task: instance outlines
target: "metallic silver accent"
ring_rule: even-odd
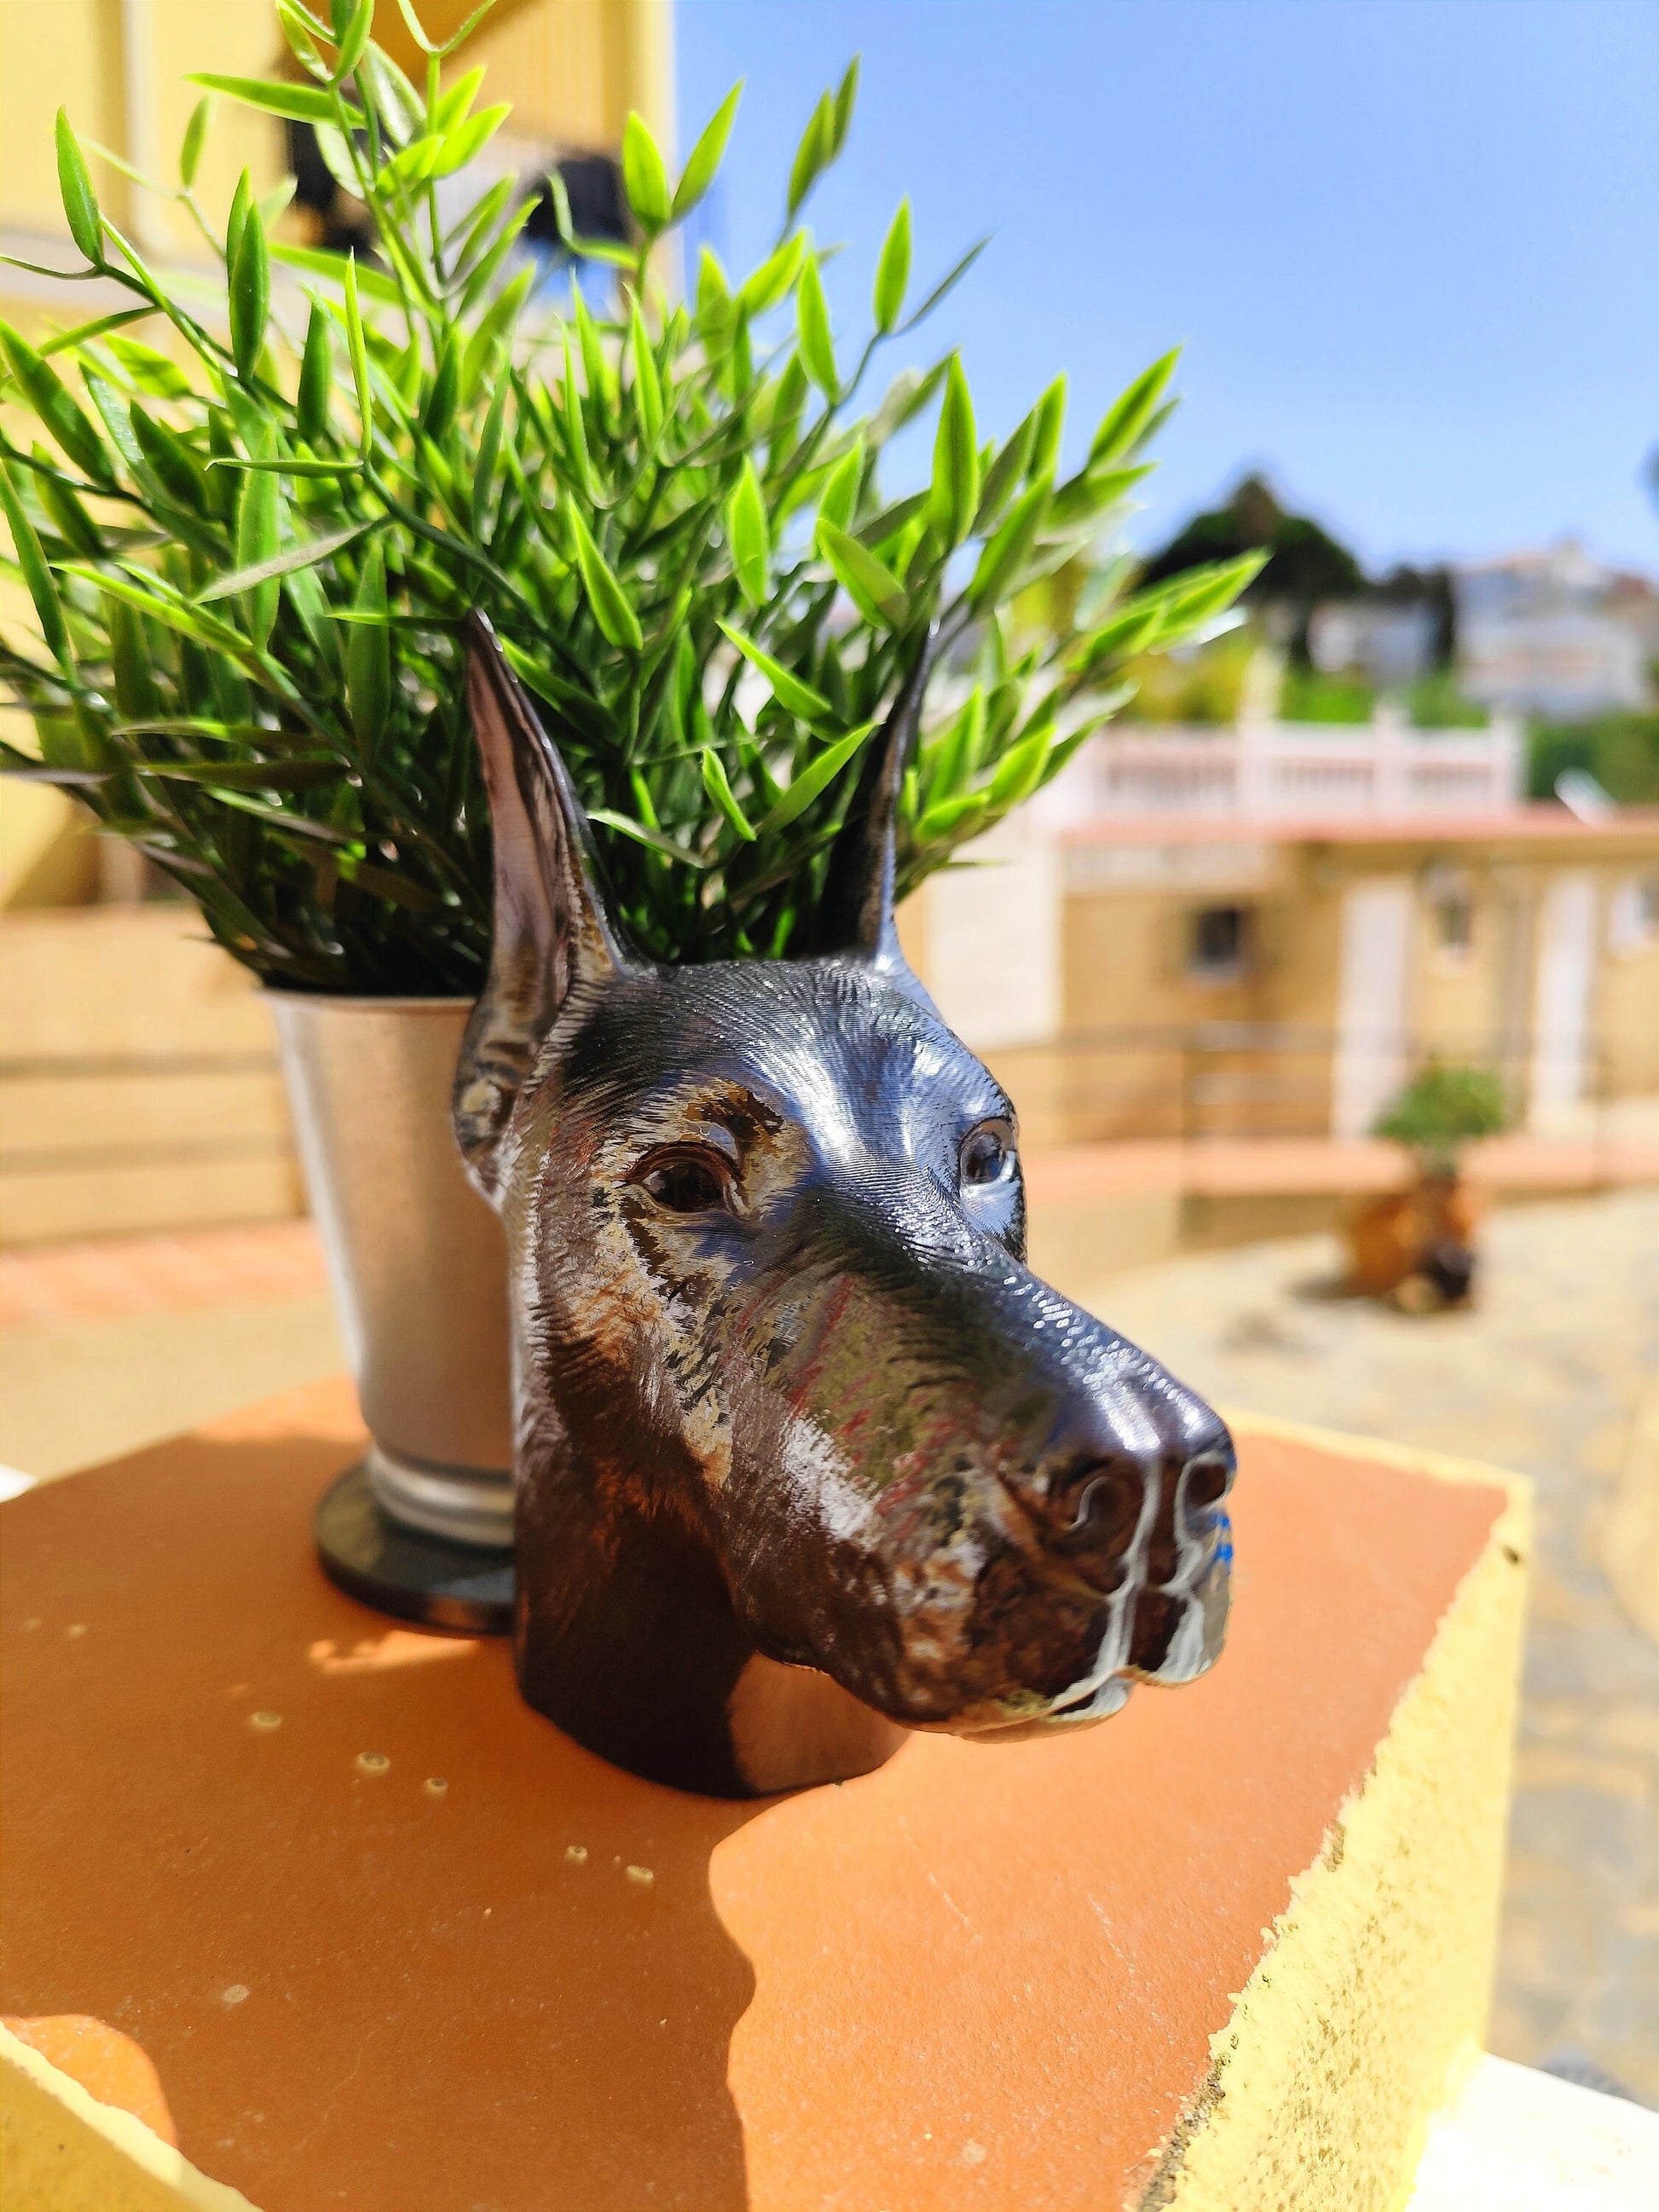
[[[307,1186],[323,1241],[349,1363],[374,1446],[367,1463],[376,1497],[394,1520],[458,1542],[501,1550],[512,1544],[512,1426],[506,1246],[499,1219],[466,1180],[450,1123],[450,1088],[471,1001],[459,999],[361,999],[268,990]]]

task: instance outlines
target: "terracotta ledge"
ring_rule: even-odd
[[[1066,1742],[988,1749],[918,1736],[878,1775],[755,1807],[688,1798],[629,1779],[577,1750],[516,1699],[504,1648],[392,1631],[325,1583],[308,1557],[309,1507],[356,1445],[349,1397],[332,1385],[27,1495],[4,1510],[5,1882],[0,2005],[27,2039],[0,2047],[9,2210],[257,2205],[264,2212],[492,2208],[1383,2208],[1401,2202],[1449,2073],[1480,2039],[1495,1924],[1526,1538],[1524,1499],[1492,1470],[1243,1423],[1236,1630],[1217,1671],[1181,1692],[1140,1692],[1111,1724]]]

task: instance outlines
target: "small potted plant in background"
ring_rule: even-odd
[[[1479,1211],[1460,1173],[1460,1154],[1466,1143],[1501,1133],[1508,1120],[1502,1080],[1490,1069],[1430,1061],[1405,1085],[1374,1125],[1374,1133],[1407,1147],[1413,1155],[1416,1174],[1411,1188],[1370,1202],[1355,1215],[1349,1226],[1350,1286],[1359,1291],[1389,1297],[1406,1311],[1423,1313],[1467,1304],[1472,1296],[1476,1262],[1474,1237]]]
[[[57,126],[64,210],[86,270],[122,288],[130,304],[39,344],[2,327],[0,500],[39,633],[0,639],[0,678],[33,715],[39,754],[6,748],[6,769],[64,784],[197,899],[211,933],[271,992],[304,1157],[374,1449],[375,1489],[398,1523],[478,1546],[509,1539],[507,1348],[499,1228],[460,1176],[447,1121],[450,1071],[490,950],[490,825],[464,701],[462,623],[481,611],[559,736],[627,929],[655,960],[781,959],[810,953],[823,869],[867,744],[932,637],[965,675],[959,698],[926,732],[900,806],[900,896],[1041,787],[1119,703],[1128,659],[1190,638],[1224,611],[1257,562],[1226,562],[1135,592],[1124,563],[1077,619],[1028,644],[1006,618],[1014,596],[1098,541],[1148,470],[1141,451],[1169,411],[1173,356],[1155,363],[1106,412],[1078,470],[1060,475],[1065,380],[1059,377],[1004,441],[983,440],[958,359],[902,370],[870,404],[871,372],[961,277],[972,252],[913,307],[908,203],[879,248],[867,338],[838,345],[803,208],[850,128],[857,68],[815,107],[793,165],[775,249],[739,282],[706,248],[680,299],[659,280],[660,245],[710,187],[738,104],[732,92],[672,181],[648,130],[630,116],[622,154],[634,247],[567,240],[595,296],[547,307],[544,266],[519,248],[535,195],[503,179],[446,229],[435,186],[475,158],[507,115],[433,43],[417,88],[369,39],[373,0],[337,0],[327,17],[289,0],[278,10],[297,67],[281,82],[204,77],[170,194],[196,217],[214,257],[216,299],[151,268],[102,212],[69,118]],[[271,239],[286,195],[256,203],[244,178],[221,234],[198,206],[192,184],[215,94],[306,125],[376,241],[362,262]],[[937,416],[929,481],[893,497],[880,476],[887,443],[926,408]]]

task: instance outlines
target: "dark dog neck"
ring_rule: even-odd
[[[725,1582],[706,1543],[677,1515],[605,1496],[605,1487],[568,1464],[558,1468],[539,1459],[537,1476],[520,1488],[517,1520],[516,1669],[526,1701],[595,1753],[655,1781],[706,1794],[744,1797],[848,1778],[883,1764],[906,1734],[812,1668],[784,1665],[759,1654],[738,1620]]]

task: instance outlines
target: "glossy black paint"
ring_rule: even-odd
[[[504,1216],[511,1255],[519,1404],[517,1665],[526,1697],[588,1747],[637,1771],[690,1788],[743,1795],[875,1765],[908,1728],[944,1729],[990,1741],[1086,1724],[1119,1709],[1134,1680],[1186,1681],[1214,1661],[1226,1620],[1231,1444],[1219,1419],[1153,1361],[1042,1284],[1024,1266],[1024,1204],[1012,1102],[941,1019],[899,956],[891,926],[892,809],[927,677],[919,667],[859,788],[831,872],[823,925],[846,940],[812,960],[659,969],[629,957],[608,915],[584,820],[555,750],[480,623],[472,639],[472,708],[490,788],[498,865],[495,962],[457,1073],[456,1127],[472,1175]]]

